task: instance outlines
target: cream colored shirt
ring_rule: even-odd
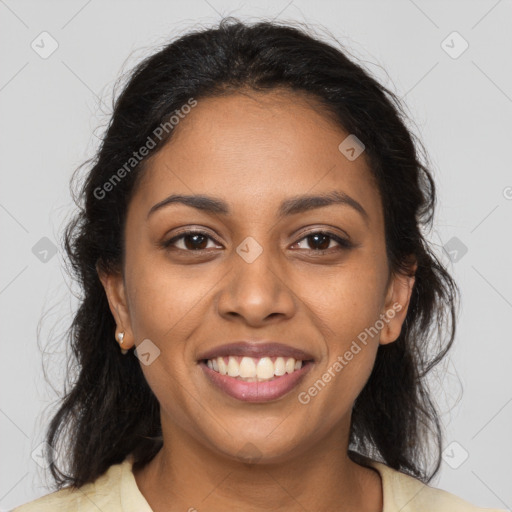
[[[16,508],[11,512],[99,512],[153,512],[139,489],[132,471],[132,459],[128,456],[122,463],[112,466],[100,477],[95,482],[87,484],[76,490],[65,488],[42,497]],[[372,460],[369,464],[379,472],[383,485],[383,512],[500,512],[496,509],[485,509],[476,507],[445,491],[433,488],[414,478]]]

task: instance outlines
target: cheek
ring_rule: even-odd
[[[149,365],[141,364],[141,368],[148,384],[157,398],[163,411],[172,411],[173,421],[189,428],[186,411],[189,405],[187,401],[187,393],[183,393],[183,383],[190,380],[190,369],[187,364],[186,354],[187,340],[190,334],[191,322],[197,323],[197,319],[194,320],[194,306],[198,301],[198,295],[201,290],[192,286],[186,286],[187,280],[180,275],[178,270],[147,258],[136,259],[132,252],[132,259],[125,268],[133,270],[127,273],[126,281],[130,296],[130,319],[136,346],[148,338],[156,347],[153,352],[159,354]]]
[[[127,275],[126,279],[130,297],[130,319],[136,342],[146,338],[154,339],[157,345],[170,337],[180,340],[179,332],[194,315],[194,309],[207,294],[211,288],[210,281],[194,279],[189,274],[187,268],[166,264],[164,255],[158,254],[148,256],[141,252],[132,252],[126,263]]]
[[[342,265],[319,272],[312,278],[310,273],[305,273],[296,283],[302,283],[299,288],[301,297],[303,301],[326,328],[326,335],[332,340],[337,340],[334,344],[340,351],[348,343],[366,329],[372,326],[378,320],[383,308],[385,297],[387,278],[386,262],[363,254],[358,254]]]
[[[379,331],[375,326],[381,312],[381,300],[378,276],[366,275],[365,279],[352,279],[349,273],[346,279],[339,275],[336,285],[331,286],[325,295],[318,295],[314,315],[323,337],[325,354],[320,363],[317,376],[309,382],[307,387],[300,390],[303,394],[299,398],[301,404],[308,404],[310,417],[322,417],[322,429],[327,430],[335,425],[349,412],[372,372],[379,343]]]
[[[375,257],[359,255],[344,265],[333,269],[319,278],[302,280],[301,295],[307,304],[322,335],[325,352],[320,371],[320,379],[313,383],[314,387],[306,391],[309,396],[322,396],[316,403],[328,402],[333,421],[353,403],[371,374],[379,344],[379,335],[383,325],[380,319],[384,302],[387,279],[386,261]]]

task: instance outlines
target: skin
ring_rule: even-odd
[[[246,92],[202,100],[175,129],[174,137],[148,161],[148,168],[128,207],[123,274],[100,274],[119,332],[125,332],[123,348],[132,348],[148,337],[162,353],[149,366],[141,365],[147,380],[160,403],[164,446],[151,462],[134,474],[139,489],[155,512],[184,510],[305,511],[382,511],[382,484],[378,472],[352,462],[347,455],[351,408],[371,373],[378,346],[398,339],[415,278],[390,273],[386,256],[382,204],[364,155],[350,162],[337,148],[349,134],[325,115],[315,101],[304,94],[275,90],[269,93]],[[244,340],[275,340],[310,352],[315,358],[314,366],[297,389],[276,400],[257,404],[235,400],[211,385],[196,361],[200,353],[229,341]],[[308,390],[365,329],[396,305],[403,307],[306,406],[297,401],[298,392]],[[367,218],[348,205],[330,205],[277,219],[279,203],[297,195],[327,193],[335,190],[344,192],[364,206]],[[225,200],[233,212],[229,215],[212,214],[181,204],[168,205],[148,216],[149,209],[170,195],[179,193],[211,195]],[[250,235],[264,250],[251,264],[241,258],[235,249]],[[162,244],[188,227],[199,229],[213,239],[181,239],[165,249]],[[323,230],[351,240],[354,246],[347,250],[331,238],[317,242],[306,235]],[[198,244],[204,252],[192,251]]]

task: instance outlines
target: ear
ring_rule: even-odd
[[[116,332],[116,342],[118,342],[117,335],[123,331],[124,335],[122,349],[130,349],[134,344],[134,339],[132,331],[129,311],[126,298],[126,293],[124,280],[121,273],[106,273],[96,264],[96,269],[100,280],[104,288],[108,301],[111,312],[117,325]]]
[[[417,267],[416,261],[409,266],[410,270],[407,275],[400,273],[392,274],[388,286],[383,313],[384,326],[380,335],[380,344],[383,345],[394,342],[400,335],[403,323],[405,320],[415,280],[415,274]]]

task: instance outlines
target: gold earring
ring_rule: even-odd
[[[120,332],[117,336],[119,341],[120,346],[121,345],[123,344],[124,336],[124,332]],[[128,351],[128,350],[121,348],[121,352],[124,356]]]

